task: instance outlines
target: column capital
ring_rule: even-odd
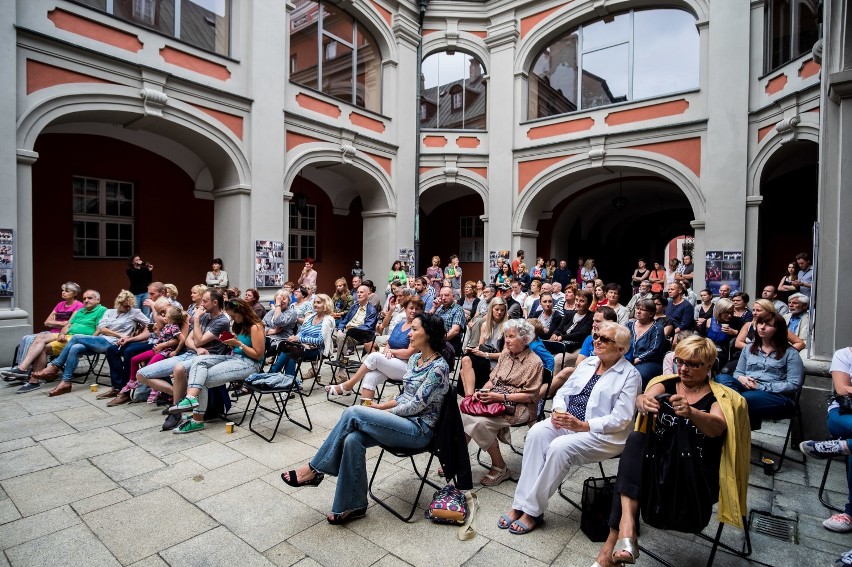
[[[706,221],[703,219],[695,219],[697,220],[690,221],[690,226],[696,230],[704,230],[706,226]]]
[[[763,200],[763,196],[759,195],[752,195],[746,197],[746,207],[757,207],[761,205]]]
[[[372,218],[393,217],[397,216],[397,212],[389,209],[380,209],[376,210],[364,211],[362,213],[362,218]]]
[[[38,153],[34,151],[18,148],[16,154],[18,164],[31,165],[36,162],[39,157]]]
[[[212,192],[214,198],[237,195],[251,195],[251,186],[244,184],[238,184],[236,185],[228,186],[226,187],[214,188]]]

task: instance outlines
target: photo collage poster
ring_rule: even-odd
[[[285,261],[284,246],[284,241],[256,240],[255,283],[256,288],[282,287],[286,280],[287,265]]]
[[[408,277],[416,277],[415,272],[415,253],[413,248],[399,248],[397,260],[399,260],[402,264],[402,269]]]
[[[14,294],[13,282],[14,264],[14,233],[13,229],[0,229],[0,297],[12,297]]]
[[[714,295],[718,295],[720,286],[727,283],[731,288],[731,292],[740,291],[742,283],[742,274],[743,250],[707,251],[705,255],[705,279],[708,287]]]

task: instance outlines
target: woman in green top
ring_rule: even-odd
[[[402,269],[402,265],[401,261],[397,260],[393,264],[389,273],[388,280],[389,284],[396,280],[404,284],[407,280],[407,275]]]

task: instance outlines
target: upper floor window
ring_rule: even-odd
[[[482,63],[475,57],[469,54],[458,52],[445,51],[431,54],[423,60],[421,82],[421,127],[428,128],[482,130],[486,129],[486,82]]]
[[[569,31],[546,46],[535,58],[529,76],[528,118],[533,119],[600,107],[616,103],[660,96],[697,88],[699,84],[699,36],[694,17],[685,11],[674,9],[647,9],[631,11],[591,22]]]
[[[303,260],[307,258],[316,258],[317,218],[317,207],[314,205],[306,205],[304,209],[300,212],[299,207],[295,204],[291,202],[289,214],[289,243],[288,252],[290,260]]]
[[[766,5],[766,15],[765,26],[766,30],[765,71],[769,72],[811,51],[819,36],[816,18],[818,10],[818,0],[770,0]]]
[[[294,0],[295,7],[290,18],[290,57],[291,65],[290,80],[322,92],[351,104],[376,112],[381,112],[381,57],[376,41],[370,33],[350,15],[336,6],[324,0]]]
[[[75,0],[77,2],[108,13],[139,26],[147,27],[202,49],[224,55],[229,55],[231,0]]]

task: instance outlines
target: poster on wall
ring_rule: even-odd
[[[14,268],[14,233],[13,229],[0,229],[0,297],[12,297],[14,294],[13,278]]]
[[[415,263],[414,259],[415,255],[413,248],[399,248],[397,258],[402,264],[402,270],[406,273],[408,277],[415,277]]]
[[[509,258],[509,250],[489,250],[489,281],[493,282],[498,272],[498,259],[502,259],[507,262]]]
[[[742,282],[742,274],[743,250],[732,250],[720,251],[707,251],[705,255],[705,279],[708,287],[714,295],[718,295],[720,287],[725,284],[729,285],[732,293],[740,290]]]
[[[282,287],[286,279],[286,267],[284,255],[284,241],[256,240],[255,265],[255,287],[259,288],[270,287]]]

